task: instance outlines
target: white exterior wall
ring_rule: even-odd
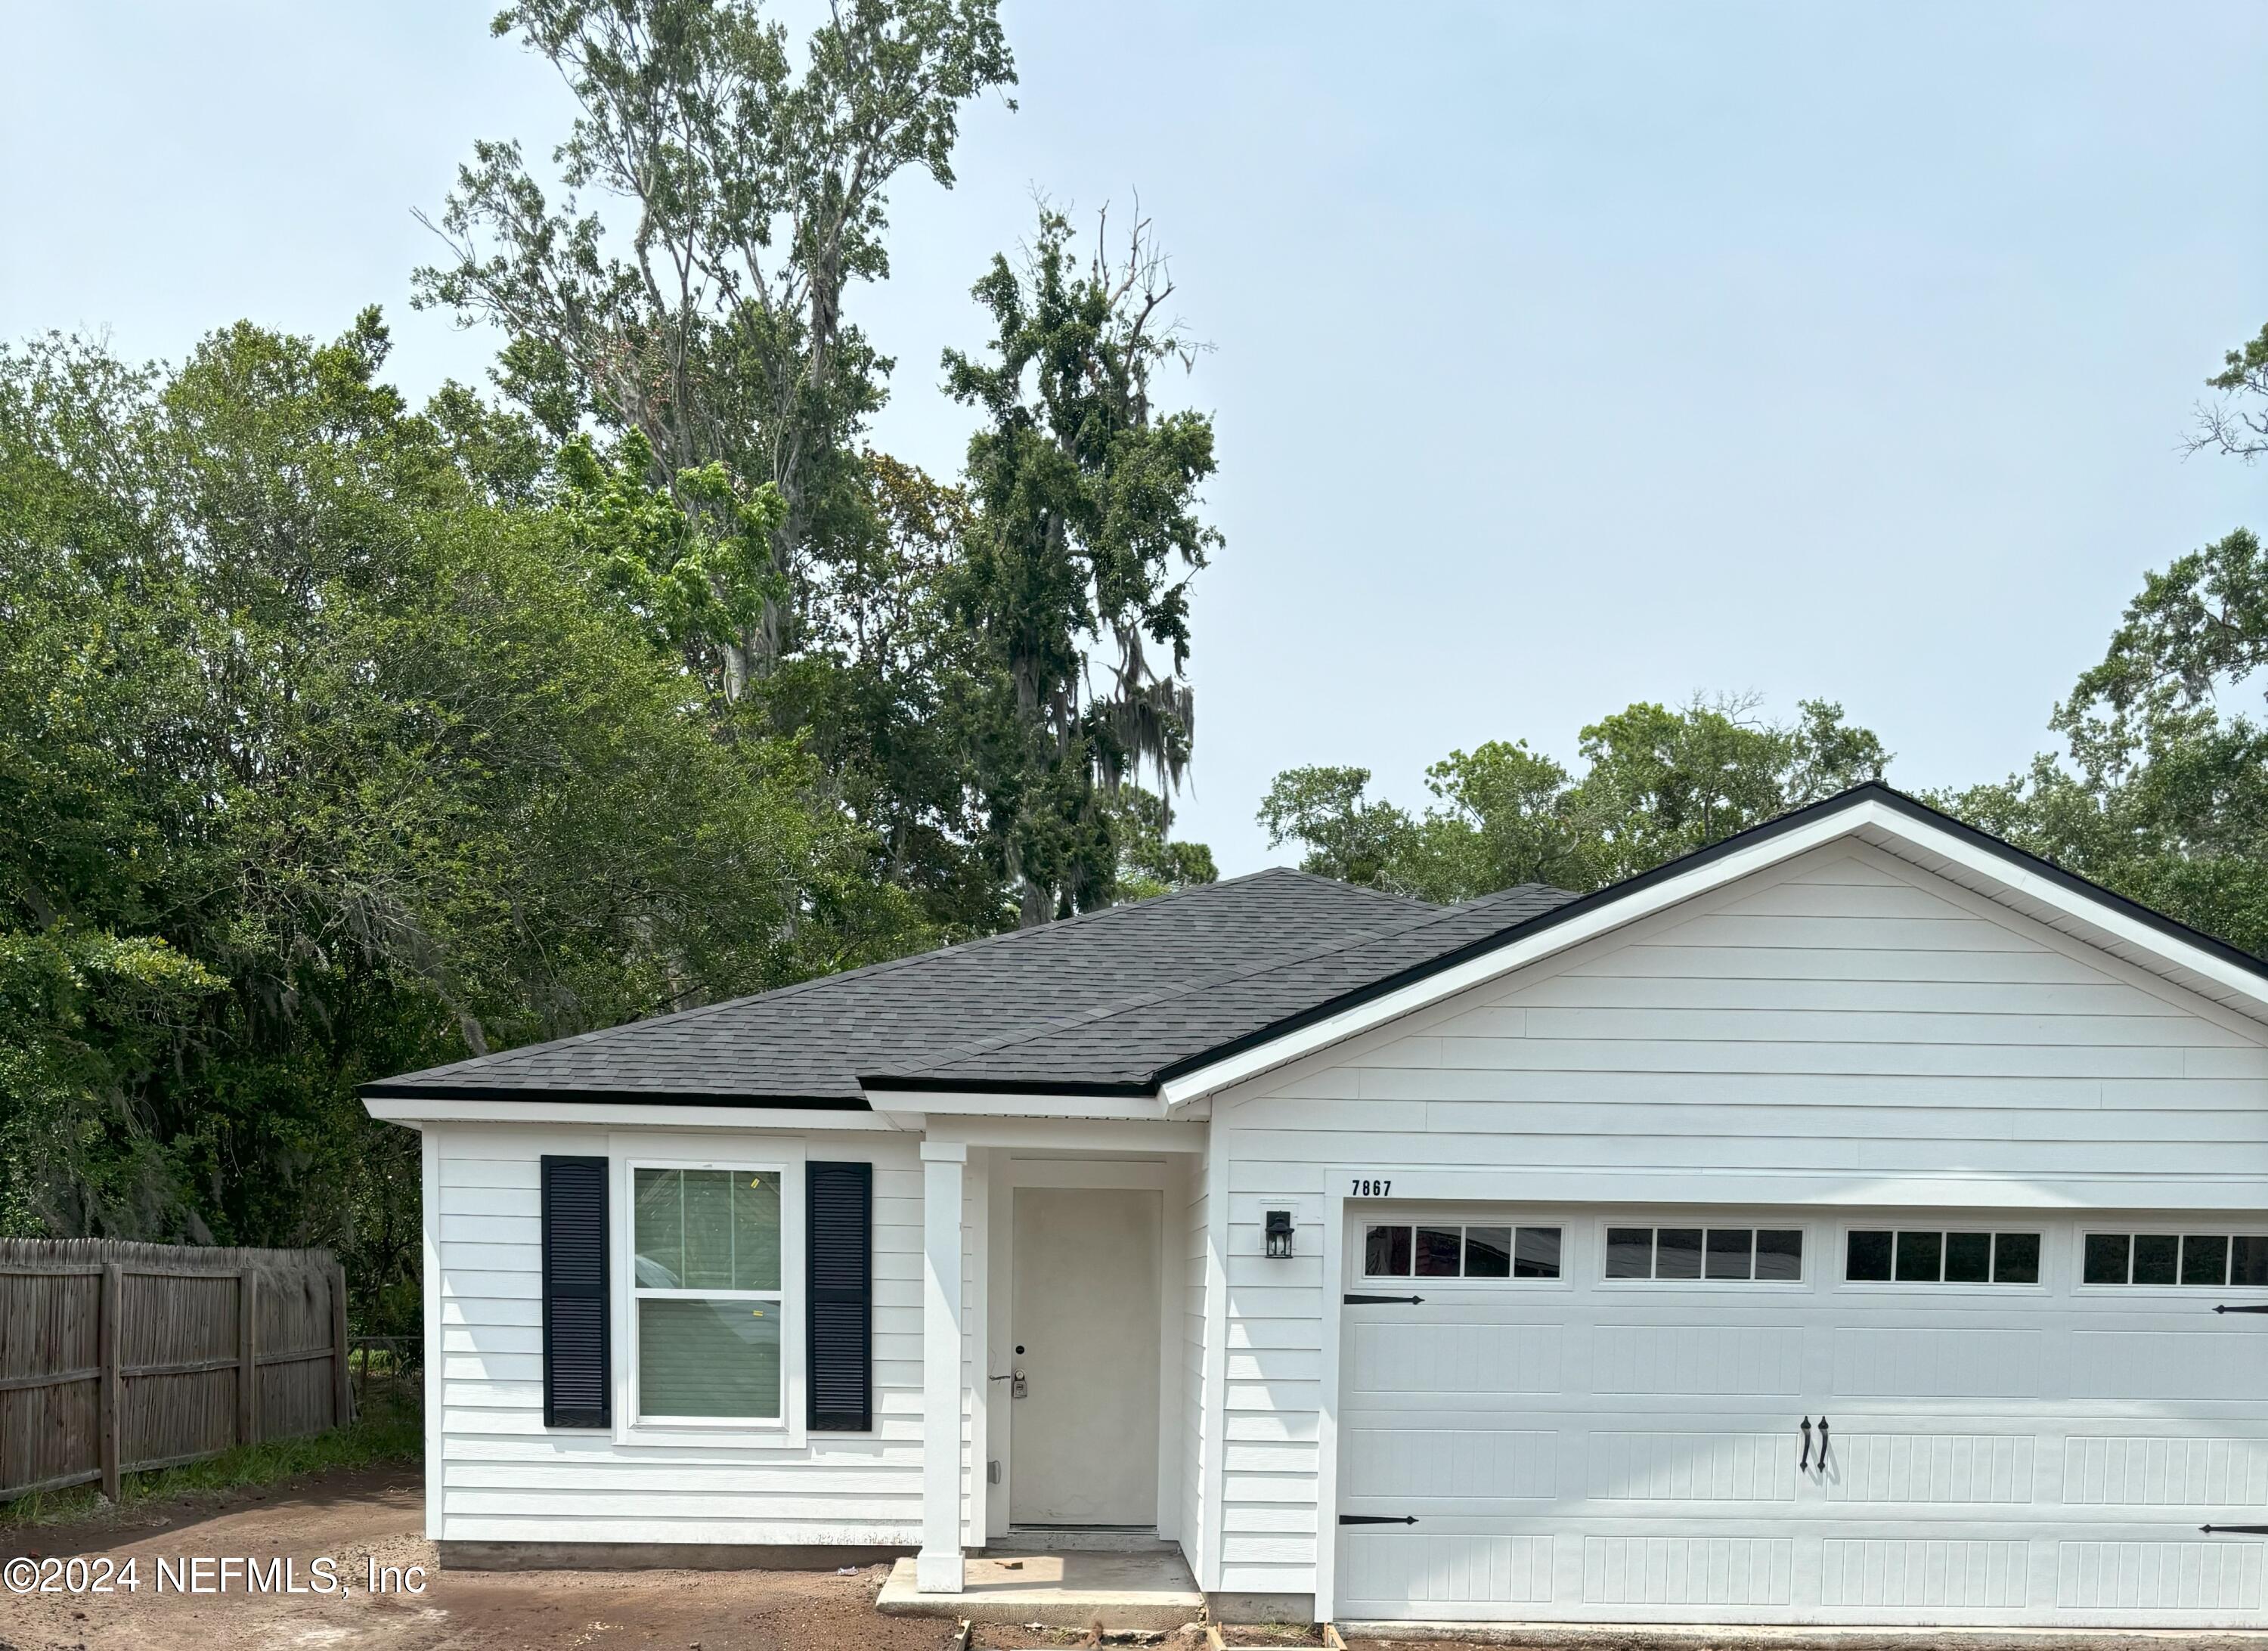
[[[428,1534],[442,1541],[917,1544],[921,1534],[923,1185],[915,1138],[878,1131],[799,1134],[811,1157],[874,1162],[874,1432],[865,1434],[813,1433],[800,1448],[622,1444],[601,1430],[546,1430],[541,1415],[540,1157],[546,1153],[608,1153],[608,1133],[556,1126],[427,1124],[430,1328],[440,1400],[428,1411]],[[771,1136],[703,1131],[684,1136],[689,1153],[762,1160]],[[616,1414],[622,1412],[625,1346],[613,1348]],[[619,1253],[610,1253],[610,1288],[626,1288]],[[964,1233],[982,1231],[981,1183]]]
[[[1226,1296],[1218,1589],[1307,1594],[1334,1510],[1319,1507],[1326,1280],[1321,1244],[1329,1168],[1501,1170],[1502,1182],[1472,1195],[1551,1202],[1702,1203],[1732,1191],[1745,1202],[2157,1209],[2259,1207],[2268,1171],[2268,1029],[1863,844],[1831,844],[1216,1095],[1212,1150],[1226,1161]],[[1290,1207],[1301,1243],[1290,1262],[1263,1258],[1263,1212]]]

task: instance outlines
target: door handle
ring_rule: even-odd
[[[1807,1414],[1801,1422],[1802,1451],[1799,1465],[1799,1472],[1808,1472],[1809,1469],[1812,1438],[1812,1425]]]
[[[1816,1466],[1818,1471],[1823,1474],[1828,1465],[1830,1425],[1827,1418],[1822,1414],[1818,1424],[1818,1459]]]

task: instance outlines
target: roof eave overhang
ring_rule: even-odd
[[[1558,908],[1521,925],[1161,1072],[1159,1087],[1169,1112],[1451,996],[1837,840],[1855,837],[2072,933],[2252,1019],[2268,1021],[2268,964],[2087,881],[1886,787],[1872,786],[1832,799]]]
[[[373,1119],[414,1126],[436,1123],[487,1123],[622,1128],[784,1129],[872,1130],[895,1127],[861,1100],[776,1098],[618,1091],[413,1089],[401,1086],[369,1085],[360,1092],[364,1106]]]

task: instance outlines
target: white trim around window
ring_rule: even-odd
[[[616,1137],[610,1142],[617,1212],[614,1250],[615,1441],[624,1444],[697,1444],[761,1448],[800,1448],[806,1444],[805,1214],[804,1143],[799,1139],[752,1137],[726,1152],[704,1140],[698,1154],[688,1153],[686,1139]],[[640,1284],[637,1272],[637,1205],[639,1170],[696,1171],[777,1176],[779,1189],[779,1274],[777,1288],[659,1287]],[[779,1328],[779,1414],[775,1417],[645,1416],[640,1411],[640,1303],[669,1299],[747,1302],[751,1312],[777,1312]]]
[[[1769,1294],[1813,1291],[1818,1279],[1816,1221],[1805,1213],[1712,1210],[1705,1211],[1646,1212],[1596,1216],[1590,1233],[1595,1248],[1588,1282],[1594,1292],[1655,1294],[1721,1291]],[[1704,1249],[1698,1254],[1699,1276],[1611,1276],[1610,1234],[1622,1229],[1684,1232],[1698,1230],[1704,1235]],[[1799,1235],[1798,1272],[1795,1278],[1756,1278],[1756,1235],[1758,1232],[1793,1233]],[[1746,1276],[1708,1276],[1708,1233],[1741,1234],[1749,1235]],[[1649,1237],[1649,1267],[1657,1265],[1655,1242]]]

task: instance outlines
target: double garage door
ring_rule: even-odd
[[[1341,1619],[2265,1626],[2268,1538],[2198,1527],[2268,1523],[2268,1316],[2212,1310],[2268,1304],[2268,1225],[2140,1216],[2110,1219],[1764,1212],[1742,1215],[1366,1205],[1351,1211],[1339,1381],[1336,1613]]]

